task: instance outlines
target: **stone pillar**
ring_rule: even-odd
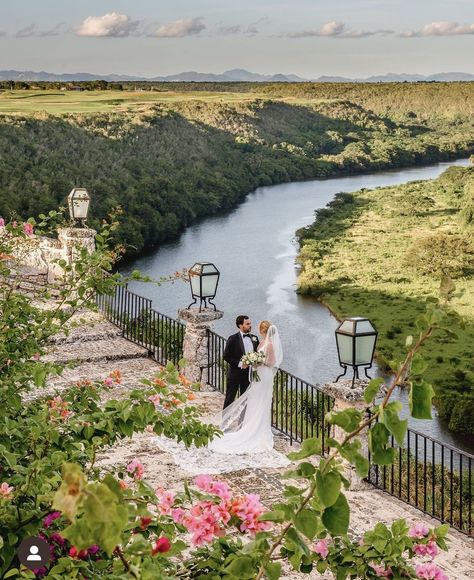
[[[86,248],[89,253],[95,252],[95,236],[97,232],[95,230],[88,228],[60,228],[58,231],[58,238],[60,246],[60,258],[64,259],[69,265],[73,266],[79,253],[81,248]],[[54,267],[54,276],[61,276],[63,271],[57,264],[52,266]]]
[[[223,312],[218,310],[204,309],[200,312],[198,308],[178,310],[178,317],[186,322],[186,327],[183,344],[183,358],[186,359],[186,367],[183,374],[191,381],[200,383],[202,390],[205,390],[208,380],[208,329],[211,329],[213,321],[217,320],[223,317]]]
[[[365,379],[356,379],[352,387],[352,379],[345,379],[338,382],[324,384],[322,388],[326,394],[334,397],[335,403],[333,409],[335,411],[341,411],[350,407],[360,410],[365,410],[368,406],[363,397],[364,391],[369,381]],[[357,474],[354,467],[349,464],[346,460],[343,460],[346,465],[346,473],[345,475],[350,482],[350,489],[354,491],[364,489],[367,485]],[[361,442],[360,452],[364,457],[368,457],[368,450],[367,427],[355,437]],[[342,442],[347,434],[344,430],[334,425],[332,435],[338,442]]]

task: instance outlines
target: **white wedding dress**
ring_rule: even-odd
[[[265,364],[258,367],[259,381],[252,381],[245,393],[220,413],[207,422],[215,424],[224,432],[223,436],[214,438],[205,448],[197,448],[193,446],[188,449],[182,444],[162,436],[157,437],[159,447],[165,451],[171,453],[177,465],[190,474],[211,474],[235,471],[240,469],[262,467],[284,467],[290,464],[289,460],[273,448],[273,434],[271,426],[271,413],[274,375],[282,359],[282,349],[277,328],[273,324],[257,350],[265,350]]]

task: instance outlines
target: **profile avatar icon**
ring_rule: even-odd
[[[18,558],[22,564],[32,571],[43,567],[48,564],[51,558],[50,547],[48,543],[43,538],[31,536],[23,539],[17,551]]]
[[[34,545],[33,545],[31,546],[30,547],[30,555],[28,555],[27,560],[30,561],[41,561],[42,559],[40,555],[38,554],[39,550],[38,546]]]

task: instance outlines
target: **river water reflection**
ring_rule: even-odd
[[[246,200],[230,213],[211,217],[190,227],[175,241],[164,245],[151,255],[145,256],[122,268],[124,274],[136,269],[156,279],[200,261],[214,262],[222,273],[215,303],[226,315],[215,324],[215,331],[226,336],[236,331],[234,320],[237,314],[248,314],[254,322],[254,332],[260,319],[269,319],[279,327],[284,347],[283,368],[312,383],[323,383],[334,379],[340,373],[334,335],[338,322],[325,307],[312,298],[295,294],[297,271],[294,264],[298,249],[295,237],[296,230],[312,222],[315,209],[324,207],[338,192],[395,185],[410,181],[435,178],[450,165],[469,165],[467,158],[453,162],[362,175],[284,184],[259,188],[247,196]],[[181,282],[158,287],[139,283],[132,284],[131,289],[153,300],[154,309],[176,318],[178,308],[188,305],[191,300],[188,285]],[[474,453],[474,442],[450,433],[436,417],[431,421],[411,421],[411,426],[426,434]],[[354,312],[353,314],[370,316],[370,312]]]

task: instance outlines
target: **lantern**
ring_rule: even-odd
[[[189,272],[189,277],[191,293],[194,300],[188,307],[188,309],[199,300],[200,304],[199,311],[201,311],[203,304],[206,309],[208,301],[213,306],[216,311],[216,306],[212,303],[212,299],[215,297],[219,279],[220,273],[214,264],[207,262],[201,262],[193,265]]]
[[[75,222],[80,221],[83,226],[87,219],[89,208],[90,200],[90,196],[85,188],[74,188],[71,192],[68,197],[68,201],[69,211],[71,219]]]
[[[358,317],[351,317],[344,320],[335,331],[339,362],[344,369],[343,373],[337,377],[336,382],[347,373],[347,367],[352,367],[354,372],[352,381],[352,385],[354,385],[355,378],[359,378],[358,371],[359,367],[364,367],[365,375],[370,378],[366,370],[372,366],[377,336],[378,333],[368,318]]]

